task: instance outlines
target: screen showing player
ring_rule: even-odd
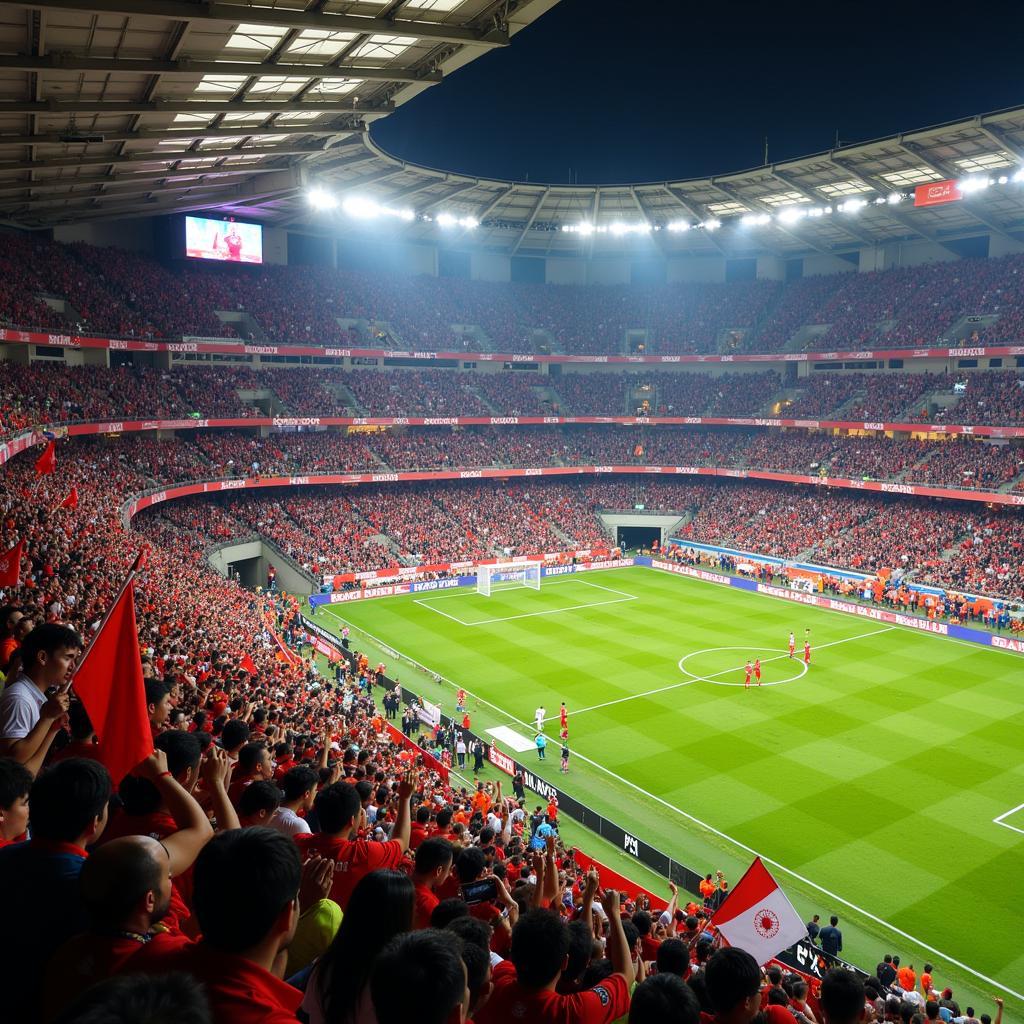
[[[262,254],[262,226],[255,224],[238,222],[231,220],[219,220],[200,217],[185,216],[186,237],[185,248],[187,257],[259,264],[263,263]]]

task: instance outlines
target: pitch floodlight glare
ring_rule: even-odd
[[[576,231],[581,235],[588,236],[593,234],[595,230],[594,225],[588,222],[582,222],[576,226]]]
[[[354,196],[349,196],[342,202],[342,208],[347,215],[359,219],[372,219],[381,215],[382,211],[380,206],[375,202],[364,197]]]
[[[1020,169],[1013,176],[1012,181],[1016,183],[1024,182],[1024,169]]]
[[[685,232],[689,230],[691,226],[688,222],[681,220],[677,220],[668,222],[667,229],[672,232]]]
[[[315,209],[322,210],[327,210],[335,208],[338,204],[337,198],[332,194],[321,188],[314,188],[308,194],[308,200]]]
[[[901,202],[903,198],[902,193],[894,192],[890,193],[886,200],[888,204],[893,205],[897,204]]]
[[[851,198],[836,207],[837,211],[852,214],[857,213],[867,205],[867,201],[859,198]]]
[[[457,218],[448,213],[443,213],[438,215],[437,222],[440,226],[447,228],[456,226],[458,222]]]
[[[798,206],[792,206],[786,208],[779,212],[778,218],[781,223],[788,224],[795,223],[807,216],[810,211]]]
[[[479,226],[479,221],[472,217],[467,217],[461,218],[460,224],[464,227],[471,230]]]
[[[992,182],[985,176],[973,176],[961,180],[957,183],[957,187],[960,192],[964,194],[970,194],[982,191],[988,188]]]
[[[719,229],[721,226],[721,221],[715,217],[702,222],[701,227],[707,231],[713,231]]]

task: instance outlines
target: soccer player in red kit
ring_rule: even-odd
[[[755,660],[753,668],[754,675],[757,681],[757,685],[761,687],[761,664],[759,658]]]
[[[745,677],[744,688],[749,690],[753,669],[749,658],[745,666]]]
[[[789,656],[792,660],[795,654],[795,638],[793,632],[790,632],[789,637]]]
[[[560,706],[560,725],[562,731],[567,730],[567,710],[565,702],[563,701]]]
[[[804,650],[804,661],[805,665],[809,665],[811,658],[811,649],[809,641],[805,641]]]

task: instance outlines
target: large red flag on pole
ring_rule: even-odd
[[[35,464],[35,471],[37,476],[42,476],[52,474],[55,469],[55,441],[50,439],[43,453],[40,455]]]
[[[710,920],[710,924],[718,929],[729,945],[738,947],[750,953],[762,965],[807,935],[806,926],[782,890],[760,860],[757,858]]]
[[[20,581],[20,563],[23,552],[24,540],[19,540],[11,549],[0,555],[0,587],[16,587]]]
[[[134,604],[134,569],[83,656],[74,674],[72,684],[87,713],[99,739],[98,758],[107,767],[115,786],[154,750],[148,715]]]

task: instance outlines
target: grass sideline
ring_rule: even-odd
[[[1021,865],[1019,836],[991,821],[1020,801],[1024,776],[1017,762],[1022,715],[1012,690],[1021,683],[1021,663],[1011,655],[904,629],[880,629],[875,622],[637,568],[547,581],[539,593],[514,589],[486,598],[464,591],[405,597],[329,607],[315,616],[322,626],[345,621],[361,633],[355,645],[388,663],[390,673],[452,712],[454,691],[389,656],[370,635],[461,685],[479,698],[469,704],[475,730],[529,721],[538,702],[555,714],[560,698],[568,700],[574,761],[564,788],[627,828],[633,820],[647,840],[697,869],[722,867],[734,880],[751,859],[735,839],[1019,993],[1024,964],[1015,939],[1012,899]],[[870,967],[886,950],[937,963],[936,976],[988,1007],[995,989],[848,907],[834,905],[809,884],[777,872],[801,912],[840,913],[849,957]],[[792,628],[800,642],[809,626],[815,653],[807,676],[745,694],[740,669],[748,654],[764,659],[766,684],[798,673],[785,656],[785,637]],[[654,880],[633,859],[617,853],[609,865],[648,884]],[[960,932],[952,925],[959,908],[969,905],[972,926]],[[637,598],[608,607],[600,587]],[[718,828],[716,835],[671,810],[666,803]]]

